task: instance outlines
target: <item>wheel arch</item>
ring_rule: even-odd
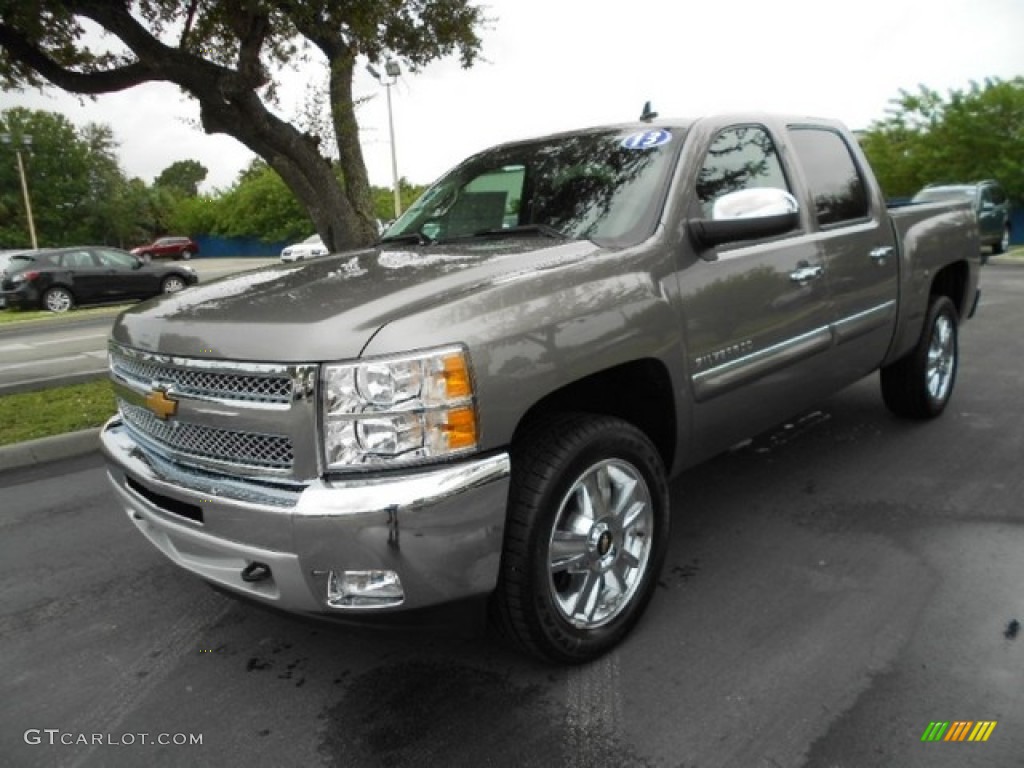
[[[647,436],[656,447],[667,472],[671,472],[676,457],[678,426],[678,418],[671,377],[664,362],[653,358],[643,358],[620,364],[588,375],[547,394],[527,409],[517,424],[512,437],[513,443],[535,424],[551,414],[569,412],[590,413],[617,417],[632,424]]]
[[[970,267],[965,261],[958,261],[943,268],[935,275],[930,286],[929,299],[939,296],[946,296],[952,301],[961,319],[968,314],[972,305],[973,297],[969,296],[970,288]]]

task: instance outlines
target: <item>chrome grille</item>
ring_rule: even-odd
[[[289,403],[293,396],[293,382],[290,376],[259,373],[241,373],[203,370],[197,367],[187,368],[127,353],[115,344],[110,347],[110,363],[114,374],[148,389],[155,381],[180,394],[236,401],[267,403]]]
[[[290,468],[294,460],[292,441],[285,436],[223,430],[186,422],[172,421],[162,421],[146,409],[121,401],[119,405],[121,414],[127,425],[146,439],[177,452],[209,460],[253,467],[280,469]]]

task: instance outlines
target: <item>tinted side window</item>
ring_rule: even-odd
[[[131,269],[137,267],[137,260],[130,255],[122,252],[103,250],[97,250],[93,252],[101,265],[108,268],[127,269]]]
[[[990,192],[992,201],[996,205],[1003,205],[1006,201],[1006,196],[1002,188],[996,185],[994,185],[988,188]]]
[[[759,126],[735,126],[722,131],[715,139],[710,147],[697,179],[697,195],[702,207],[703,216],[709,219],[714,201],[729,192],[754,188],[774,188],[789,191],[788,186],[773,141],[767,131]]]
[[[790,130],[791,140],[804,172],[815,205],[819,224],[823,227],[868,218],[869,208],[866,187],[848,146],[838,133],[827,129],[797,127]]]
[[[59,256],[61,266],[66,269],[89,269],[94,267],[95,265],[88,252],[84,251],[70,251],[64,253]]]

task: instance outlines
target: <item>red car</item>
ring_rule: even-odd
[[[199,252],[199,247],[197,243],[188,237],[178,237],[172,236],[159,238],[155,242],[132,249],[131,253],[147,260],[153,258],[169,258],[188,260]]]

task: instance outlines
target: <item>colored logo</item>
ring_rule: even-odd
[[[631,134],[621,141],[621,146],[626,149],[639,150],[654,148],[670,142],[673,135],[667,130],[663,129],[652,129]]]
[[[178,403],[177,401],[169,397],[165,391],[157,389],[150,392],[145,399],[145,404],[148,409],[161,420],[166,420],[176,414]]]
[[[921,736],[921,742],[935,742],[939,741],[960,742],[966,741],[975,742],[983,742],[988,740],[997,725],[996,721],[941,721],[930,723]]]

